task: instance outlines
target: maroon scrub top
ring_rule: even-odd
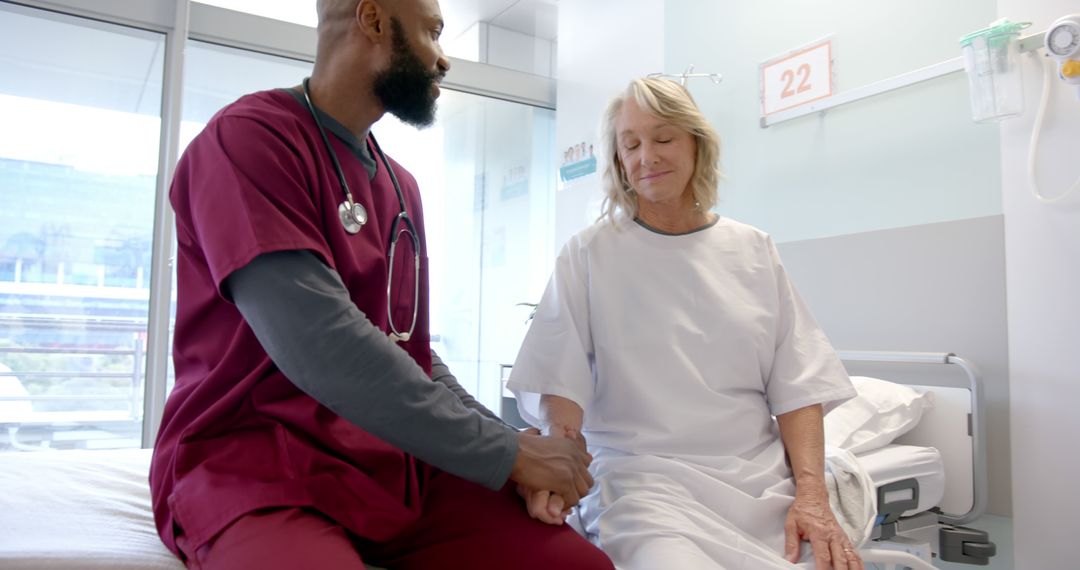
[[[388,539],[418,516],[420,484],[427,466],[343,419],[300,391],[273,363],[235,306],[221,293],[223,280],[261,254],[283,250],[310,250],[339,273],[354,302],[376,326],[387,332],[388,239],[392,220],[400,211],[393,185],[381,159],[374,180],[341,140],[329,136],[355,199],[367,208],[369,220],[357,235],[346,234],[336,211],[344,196],[323,141],[308,110],[281,89],[247,95],[220,111],[186,150],[177,167],[170,195],[177,219],[177,306],[174,342],[175,386],[165,407],[150,474],[155,518],[163,542],[176,554],[176,535],[197,549],[242,515],[266,507],[302,506],[317,509],[358,535],[376,541]],[[399,344],[430,374],[427,262],[420,197],[414,177],[391,160],[421,243],[419,314],[412,340]],[[396,324],[402,331],[411,322],[414,278],[412,242],[403,236],[397,247],[392,297]]]

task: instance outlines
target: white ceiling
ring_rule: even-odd
[[[547,40],[555,40],[557,33],[557,0],[439,0],[446,24],[444,35],[446,40],[453,40],[477,22],[484,22]],[[315,26],[315,0],[195,0],[200,2],[234,10],[311,26]]]
[[[446,24],[444,35],[446,39],[452,40],[477,22],[485,22],[492,25],[516,31],[539,38],[554,41],[557,36],[557,0],[439,0]]]

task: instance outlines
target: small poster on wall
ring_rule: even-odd
[[[504,171],[502,185],[500,191],[500,199],[505,201],[515,197],[527,195],[529,190],[528,171],[527,167],[523,166],[517,166]]]
[[[597,163],[592,143],[586,144],[584,141],[573,145],[565,150],[562,163],[559,170],[561,182],[567,182],[596,173]]]

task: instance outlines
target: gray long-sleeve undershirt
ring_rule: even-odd
[[[478,401],[458,383],[456,378],[438,354],[432,349],[432,368],[431,379],[444,385],[453,392],[466,407],[500,423],[512,429],[517,429],[505,421]]]
[[[436,467],[496,490],[507,481],[517,453],[516,431],[503,423],[465,391],[434,352],[432,378],[428,377],[409,355],[372,324],[352,301],[339,275],[309,251],[297,250],[263,254],[225,279],[225,289],[275,364],[297,387],[346,420],[406,452]]]

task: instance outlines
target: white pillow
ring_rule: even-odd
[[[933,406],[933,392],[919,392],[908,386],[874,378],[854,376],[850,378],[857,391],[857,396],[845,402],[828,413],[824,419],[825,443],[854,453],[862,453],[883,447],[910,430],[918,423],[924,410]]]

